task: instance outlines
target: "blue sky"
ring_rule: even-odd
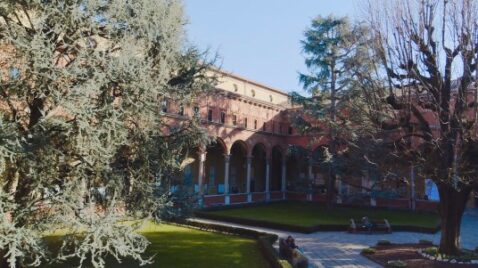
[[[330,14],[341,16],[349,15],[353,18],[361,14],[356,10],[362,1],[358,0],[204,0],[184,0],[189,23],[187,27],[189,40],[203,49],[209,48],[214,52],[218,52],[221,57],[223,69],[286,91],[300,91],[301,87],[298,82],[298,72],[305,70],[300,41],[303,37],[303,33],[310,23],[311,19],[318,15],[326,16]]]

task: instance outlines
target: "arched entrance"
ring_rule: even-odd
[[[184,159],[182,165],[184,165],[184,168],[182,174],[182,179],[181,184],[188,188],[192,189],[196,189],[197,192],[198,190],[198,170],[199,164],[198,157],[199,159],[198,153],[198,149],[194,149],[186,153],[187,156]]]
[[[247,193],[246,185],[247,187],[247,176],[246,172],[247,166],[247,146],[244,142],[240,141],[236,141],[231,148],[230,165],[230,173],[229,177],[230,193],[234,194],[237,193]]]
[[[224,157],[227,151],[227,150],[223,141],[219,139],[211,145],[207,147],[206,159],[205,164],[205,168],[204,187],[204,194],[207,195],[224,194],[225,189],[224,180],[225,173],[224,172],[224,165],[225,167]]]
[[[283,155],[282,150],[279,146],[275,146],[272,150],[271,169],[271,181],[270,190],[273,191],[280,191],[281,189],[282,167],[282,163]]]
[[[437,186],[434,182],[433,180],[427,178],[426,180],[425,178],[425,195],[426,195],[428,200],[437,201],[439,201],[440,200]]]
[[[265,192],[266,170],[266,148],[263,144],[259,143],[254,146],[252,152],[252,170],[251,175],[252,173],[251,184],[251,192]]]
[[[326,158],[327,156],[326,151],[327,153],[327,146],[319,146],[311,153],[312,175],[312,187],[315,192],[321,193],[325,193],[326,191],[329,172],[329,165]]]
[[[287,190],[292,191],[304,191],[308,189],[308,161],[307,157],[309,152],[304,148],[299,146],[291,145],[288,150],[287,165]]]

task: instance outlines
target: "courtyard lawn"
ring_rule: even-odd
[[[154,264],[141,267],[206,267],[249,267],[254,268],[271,267],[263,257],[256,241],[251,239],[244,238],[237,236],[226,235],[208,232],[171,225],[161,224],[149,223],[140,230],[148,239],[152,243],[149,247],[145,256],[154,256]],[[114,259],[108,259],[106,267],[140,267],[137,262],[126,260],[119,265]],[[74,267],[79,262],[69,261],[71,262],[52,265],[46,265],[41,267]],[[57,238],[48,237],[50,241],[59,239]]]
[[[348,225],[351,218],[360,219],[365,216],[367,216],[372,219],[388,219],[393,228],[395,226],[409,226],[429,228],[436,228],[439,223],[439,216],[429,213],[416,212],[366,208],[336,208],[328,212],[324,206],[309,202],[281,202],[249,207],[209,211],[204,213],[215,215],[224,216],[235,218],[253,220],[304,227],[311,227],[319,225]]]

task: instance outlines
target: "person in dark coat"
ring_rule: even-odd
[[[287,246],[292,249],[297,249],[298,247],[295,243],[294,237],[293,239],[292,236],[288,236],[285,242],[286,242]]]

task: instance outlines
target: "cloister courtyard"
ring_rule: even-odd
[[[439,218],[437,213],[382,209],[340,207],[327,212],[322,204],[307,202],[281,201],[283,202],[264,203],[248,206],[215,208],[197,211],[196,215],[184,221],[176,221],[161,223],[146,222],[138,231],[146,236],[151,243],[146,254],[154,259],[155,263],[144,267],[191,267],[192,263],[196,267],[263,267],[292,267],[279,254],[263,249],[268,245],[272,251],[278,250],[278,238],[284,238],[290,235],[294,237],[298,246],[310,263],[308,267],[382,267],[361,255],[363,249],[375,246],[380,241],[387,240],[394,244],[418,243],[421,239],[436,244],[440,241]],[[351,233],[347,231],[350,218],[358,218],[365,215],[374,219],[387,218],[394,229],[392,233]],[[463,248],[473,249],[477,246],[478,236],[475,229],[478,222],[478,209],[468,209],[463,218],[461,244]],[[126,259],[119,263],[112,257],[107,259],[107,267],[140,267],[135,261]],[[46,237],[50,247],[54,250],[60,246],[61,232]],[[40,267],[72,267],[78,265],[79,260],[44,265]],[[308,227],[321,225],[319,230],[309,232],[305,229],[298,229],[293,227]],[[271,236],[264,245],[260,240],[267,235]],[[244,219],[255,220],[255,222],[243,222]],[[339,228],[339,230],[328,229],[327,226]],[[408,229],[400,230],[405,225]]]
[[[159,267],[278,268],[478,268],[478,0],[249,0],[0,0],[0,268],[52,267],[57,268]]]

